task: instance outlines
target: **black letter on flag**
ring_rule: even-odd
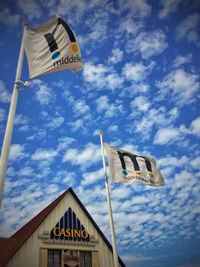
[[[123,169],[126,170],[126,164],[124,158],[126,156],[130,158],[133,164],[133,166],[135,171],[139,171],[140,169],[139,165],[136,159],[138,157],[143,158],[145,161],[146,167],[149,172],[152,172],[152,168],[150,160],[146,157],[134,155],[130,153],[126,152],[122,152],[118,151],[118,153],[121,163]]]

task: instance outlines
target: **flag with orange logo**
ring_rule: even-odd
[[[27,56],[29,68],[29,73],[30,79],[41,75],[68,69],[68,70],[77,71],[81,69],[83,65],[79,47],[74,33],[73,32],[63,19],[57,16],[55,16],[45,23],[38,26],[38,27],[31,29],[27,28],[25,32],[24,45],[25,51]]]
[[[126,151],[110,145],[105,143],[104,146],[105,147],[108,160],[111,178],[113,182],[141,182],[148,185],[155,186],[163,186],[165,182],[163,177],[160,171],[156,165],[156,161],[152,157],[142,156],[136,155]]]

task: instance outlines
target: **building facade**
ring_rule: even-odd
[[[71,188],[70,188],[59,197],[30,221],[9,238],[0,238],[0,267],[54,267],[114,267],[113,259],[112,247],[104,235],[77,196]],[[124,267],[125,265],[119,257],[119,267]]]

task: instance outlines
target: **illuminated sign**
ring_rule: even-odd
[[[65,213],[64,215],[56,225],[50,232],[50,238],[58,240],[58,239],[63,240],[83,241],[89,241],[90,239],[89,233],[86,231],[83,225],[78,218],[74,212],[70,207]]]

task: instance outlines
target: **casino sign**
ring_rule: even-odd
[[[50,232],[50,238],[58,240],[58,239],[63,240],[83,241],[87,242],[90,241],[90,237],[88,232],[86,231],[84,226],[81,223],[79,219],[74,212],[71,207],[68,209],[60,220]]]

